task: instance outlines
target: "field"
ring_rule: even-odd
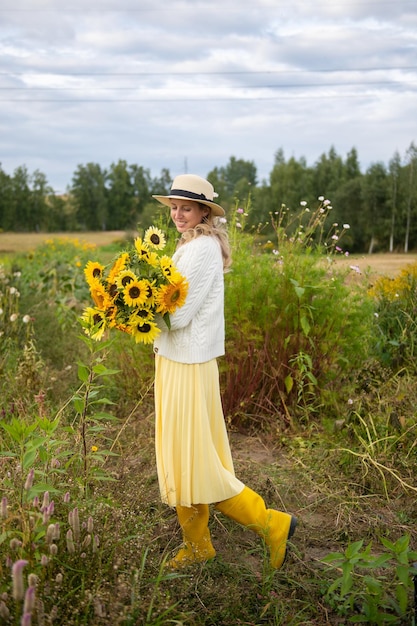
[[[0,256],[23,252],[23,253],[31,251],[46,241],[56,238],[65,239],[76,240],[100,246],[104,246],[123,239],[126,234],[122,231],[99,231],[85,233],[81,232],[77,233],[22,233],[0,232]]]
[[[67,233],[0,233],[0,256],[21,252],[28,252],[46,241],[56,238],[75,240],[101,246],[105,246],[121,240],[127,235],[122,231],[97,231],[93,232]],[[336,262],[341,266],[356,265],[364,273],[393,276],[408,264],[417,262],[417,252],[407,254],[391,253],[381,253],[369,255],[351,255],[347,257],[338,257]]]
[[[357,359],[370,328],[362,320],[372,309],[348,297],[356,288],[356,276],[365,282],[364,298],[379,276],[395,277],[406,266],[417,261],[417,254],[384,254],[338,257],[337,266],[358,266],[360,274],[352,270],[352,284],[334,281],[315,269],[310,257],[286,258],[290,280],[272,284],[271,255],[263,255],[257,269],[245,243],[236,252],[236,274],[229,283],[228,332],[232,333],[235,317],[239,322],[221,364],[223,395],[236,395],[238,410],[226,416],[237,477],[262,495],[269,506],[294,513],[299,521],[284,568],[271,572],[264,544],[253,532],[236,524],[211,507],[210,528],[217,558],[182,572],[167,572],[162,566],[182,542],[175,512],[160,502],[154,454],[153,363],[151,347],[135,345],[125,333],[119,333],[109,349],[96,342],[86,350],[77,321],[77,306],[89,299],[82,270],[88,250],[55,247],[21,265],[21,313],[33,313],[33,342],[27,342],[30,328],[23,325],[24,351],[14,327],[2,327],[0,397],[2,447],[0,485],[17,513],[0,510],[0,625],[20,624],[20,605],[11,598],[9,572],[4,562],[19,559],[27,559],[38,574],[38,592],[44,602],[34,610],[32,623],[101,626],[341,626],[354,620],[377,625],[415,626],[409,561],[417,561],[416,543],[417,489],[416,399],[414,299],[405,319],[411,322],[400,338],[390,334],[388,346],[403,343],[401,355],[411,357],[401,367],[369,358],[365,348]],[[331,379],[323,398],[306,360],[299,360],[293,376],[299,392],[286,416],[275,397],[272,413],[268,411],[270,396],[264,396],[265,415],[255,415],[256,403],[269,387],[297,332],[297,341],[321,364],[322,353],[338,374]],[[40,235],[0,233],[0,261],[56,238],[106,247],[124,240],[124,232]],[[34,464],[35,487],[54,482],[55,517],[62,525],[58,554],[45,559],[45,527],[29,487],[26,501],[26,474]],[[81,519],[81,538],[75,548],[67,541],[74,524],[74,510]],[[262,340],[263,325],[274,317],[270,311],[278,311],[267,343]],[[310,314],[303,326],[287,326],[298,317],[292,311]],[[352,368],[338,370],[337,350]],[[92,526],[100,541],[90,544],[86,529]],[[239,376],[228,382],[227,371],[242,365]],[[251,393],[250,385],[262,375],[266,383]],[[13,619],[4,618],[4,604],[13,608]],[[20,521],[24,520],[18,542],[14,534]],[[240,403],[239,384],[248,394]],[[325,559],[333,554],[335,565],[332,569]],[[259,331],[246,337],[240,328]],[[0,290],[4,294],[11,284],[7,280]],[[278,315],[285,303],[288,316]],[[254,360],[247,360],[249,344]],[[283,290],[275,295],[271,284]],[[312,299],[306,290],[312,284]]]

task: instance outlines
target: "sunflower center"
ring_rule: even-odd
[[[123,277],[121,282],[123,286],[124,287],[125,287],[134,279],[130,276],[128,275]]]
[[[111,284],[109,289],[109,293],[111,297],[115,297],[116,296],[118,292],[117,285],[113,283],[114,284]]]
[[[138,327],[138,331],[145,334],[150,332],[151,328],[150,324],[146,323]]]
[[[103,321],[103,320],[102,316],[98,314],[94,314],[93,317],[93,321],[94,325],[96,325]]]
[[[129,289],[129,296],[133,299],[137,299],[140,295],[140,289],[136,286],[134,286]]]
[[[180,292],[177,288],[177,290],[173,291],[170,298],[171,302],[176,303],[180,296]]]
[[[148,311],[146,309],[142,309],[136,312],[139,317],[146,318],[148,315]]]
[[[150,238],[150,241],[155,245],[159,245],[160,243],[160,237],[155,233],[153,233]]]
[[[101,270],[98,268],[94,268],[93,272],[92,273],[93,277],[95,278],[99,278],[101,275]]]

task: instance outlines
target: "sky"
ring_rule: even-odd
[[[305,159],[310,166],[333,147],[343,159],[355,147],[362,171],[377,161],[387,164],[397,151],[403,160],[412,141],[417,143],[417,0],[140,0],[2,0],[0,7],[0,165],[11,176],[16,168],[24,165],[31,174],[38,169],[58,194],[66,191],[78,166],[97,162],[104,170],[121,160],[144,167],[155,177],[167,168],[172,176],[186,172],[206,176],[213,168],[226,166],[232,157],[254,162],[259,182],[268,181],[278,149],[282,149],[286,158]]]

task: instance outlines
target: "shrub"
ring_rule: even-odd
[[[226,304],[227,350],[223,371],[225,411],[236,424],[257,422],[268,414],[276,419],[274,426],[289,425],[295,416],[306,421],[322,406],[325,398],[328,405],[330,394],[343,395],[342,387],[354,369],[360,367],[366,355],[372,321],[372,303],[362,288],[346,284],[346,273],[336,270],[332,261],[333,255],[341,252],[336,245],[340,238],[336,224],[324,238],[324,223],[332,207],[322,200],[303,228],[307,209],[303,205],[291,220],[285,207],[273,222],[276,234],[276,242],[257,243],[258,238],[236,231],[236,217],[232,227],[232,241],[234,245],[234,264],[226,279]],[[298,227],[293,226],[298,218]]]

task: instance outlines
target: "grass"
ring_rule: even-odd
[[[366,603],[363,581],[375,577],[395,599],[394,568],[352,572],[355,595],[342,597],[328,592],[339,573],[329,569],[323,560],[328,554],[342,552],[356,541],[372,542],[375,554],[385,553],[381,538],[394,542],[409,534],[412,548],[417,543],[415,475],[416,467],[416,418],[417,380],[404,370],[393,375],[369,362],[350,384],[355,393],[336,419],[325,408],[305,423],[286,428],[281,424],[250,434],[229,422],[230,439],[237,477],[263,496],[268,506],[295,513],[300,521],[284,567],[279,571],[270,571],[267,555],[260,538],[211,509],[210,527],[217,556],[212,562],[172,574],[162,567],[182,541],[174,511],[160,503],[154,455],[154,419],[151,381],[142,376],[151,366],[152,350],[139,348],[119,335],[105,364],[120,371],[107,379],[101,391],[117,405],[105,405],[118,419],[106,423],[105,440],[114,456],[103,454],[109,481],[97,481],[88,499],[77,491],[73,475],[66,486],[76,496],[68,506],[57,493],[55,515],[64,527],[57,559],[49,564],[42,585],[46,612],[44,623],[101,626],[110,624],[128,626],[170,624],[195,626],[328,625],[348,624]],[[35,350],[15,377],[5,377],[1,404],[2,420],[17,417],[31,425],[53,408],[39,396],[39,385],[61,399],[75,385],[74,374],[76,362],[86,358],[67,325],[61,338],[51,304],[42,334],[45,362],[40,363]],[[99,541],[99,551],[68,556],[64,549],[68,512],[76,505],[83,521],[91,514]],[[387,266],[394,272],[392,255],[364,257],[364,273],[384,273]],[[63,459],[76,416],[70,403],[67,408],[69,417],[60,442],[57,434],[50,443]],[[0,624],[19,624],[2,616],[1,600],[12,604],[7,594],[10,573],[4,559],[0,565]],[[88,433],[102,454],[101,424],[97,418]],[[12,491],[14,486],[8,474],[13,463],[6,455],[0,457],[3,478]],[[413,624],[413,600],[410,586],[407,614],[390,623]],[[78,431],[70,448],[69,469],[80,451]],[[4,520],[0,520],[0,555],[8,551]],[[84,242],[108,245],[121,238],[118,232],[115,240],[103,240],[99,232],[94,240],[86,233]],[[398,264],[408,264],[413,257],[399,255]],[[14,477],[16,485],[25,480],[20,469]],[[1,363],[3,375],[7,374],[7,355]],[[25,243],[16,236],[15,244],[20,251]],[[342,262],[360,263],[352,257]],[[387,623],[382,616],[375,623]]]

